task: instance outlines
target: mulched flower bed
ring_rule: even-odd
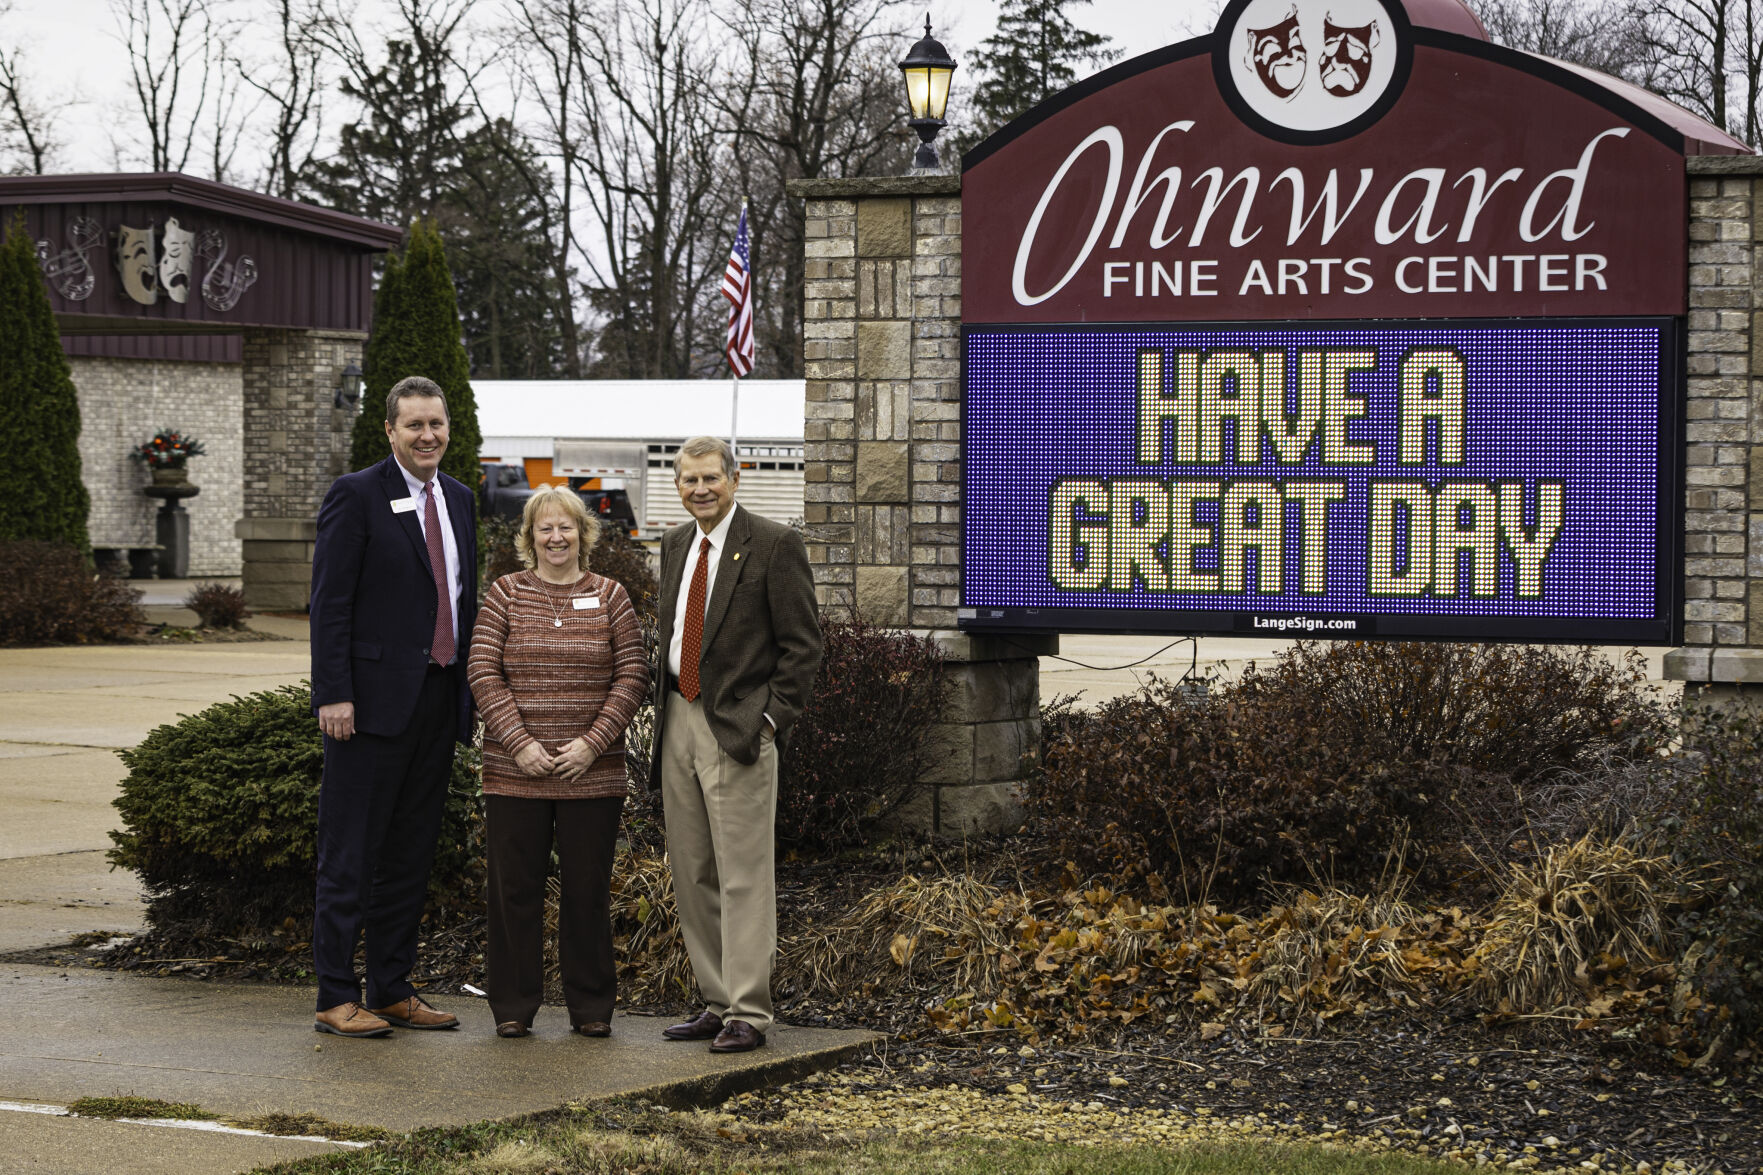
[[[1398,997],[1304,1026],[1206,1009],[1073,1025],[1070,1032],[1041,1029],[1000,1028],[980,1017],[956,1024],[935,1012],[963,994],[940,984],[933,967],[885,969],[817,995],[810,966],[798,960],[793,971],[780,970],[777,1013],[790,1024],[879,1029],[891,1039],[874,1055],[846,1065],[835,1077],[842,1095],[884,1102],[911,1093],[926,1116],[951,1087],[1003,1104],[1061,1113],[1075,1106],[1226,1124],[1228,1131],[1295,1134],[1518,1168],[1763,1172],[1763,1069],[1747,1049],[1728,1050],[1723,1068],[1690,1064],[1633,1029],[1633,1019],[1537,1018],[1495,1023],[1457,1007]],[[1029,887],[1058,867],[1011,848],[976,845],[931,857],[912,847],[829,861],[781,861],[779,872],[780,931],[801,958],[822,959],[802,944],[908,874],[951,882],[982,872],[994,888]],[[289,926],[263,941],[178,944],[146,934],[123,943],[95,942],[9,958],[227,981],[309,981],[305,926]],[[457,994],[465,982],[482,986],[482,919],[468,919],[425,934],[420,980],[432,994]],[[799,1086],[724,1107],[755,1122],[777,1121],[798,1105]],[[625,1003],[625,1010],[665,1017],[688,1010],[677,1003]]]

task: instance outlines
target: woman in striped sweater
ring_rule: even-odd
[[[616,983],[609,904],[610,875],[626,788],[625,732],[648,688],[648,667],[637,614],[622,585],[588,570],[589,556],[600,526],[566,485],[541,488],[527,501],[515,547],[526,570],[500,577],[485,596],[471,643],[467,677],[485,723],[483,762],[488,864],[488,993],[498,1036],[527,1036],[543,995],[543,906],[552,845],[556,846],[560,872],[559,951],[565,1000],[573,1029],[587,1036],[609,1036]]]

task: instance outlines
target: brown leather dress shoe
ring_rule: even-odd
[[[497,1035],[504,1038],[517,1038],[529,1035],[529,1027],[518,1020],[511,1020],[498,1023],[495,1030]]]
[[[413,1029],[452,1029],[458,1026],[459,1020],[454,1014],[442,1012],[425,1003],[420,997],[413,995],[384,1008],[372,1010],[373,1014],[398,1027]]]
[[[691,1041],[712,1039],[723,1029],[722,1018],[706,1009],[691,1020],[669,1026],[662,1033],[666,1039],[678,1041]]]
[[[576,1032],[587,1037],[601,1038],[608,1037],[612,1034],[612,1029],[609,1023],[601,1021],[594,1021],[578,1024],[573,1027]]]
[[[314,1027],[315,1031],[347,1037],[382,1037],[392,1034],[392,1025],[353,1002],[347,1002],[316,1013]]]
[[[750,1051],[765,1044],[765,1034],[743,1021],[731,1019],[724,1023],[722,1030],[716,1035],[710,1046],[710,1052],[729,1053]]]

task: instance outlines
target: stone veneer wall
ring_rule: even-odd
[[[1038,654],[1057,651],[1057,638],[972,638],[954,630],[961,586],[961,202],[958,176],[792,182],[789,193],[806,199],[804,321],[806,391],[805,430],[805,534],[822,612],[931,633],[948,657],[951,696],[920,791],[901,817],[906,824],[942,834],[1011,826],[1020,819],[1016,787],[1039,744]]]
[[[1763,680],[1763,222],[1756,207],[1763,194],[1763,157],[1714,156],[1689,158],[1689,292],[1685,474],[1684,647],[1666,656],[1666,676],[1704,686],[1715,696],[1754,691]]]
[[[190,576],[232,576],[240,573],[242,545],[233,533],[243,502],[242,368],[237,364],[112,358],[74,357],[68,360],[80,403],[82,477],[91,498],[88,531],[95,546],[150,546],[155,543],[158,502],[140,493],[151,479],[146,466],[130,459],[128,454],[162,428],[174,428],[202,440],[206,453],[188,463],[189,478],[203,492],[183,503],[190,516]]]
[[[356,410],[376,411],[371,404],[358,409],[334,408],[334,395],[346,364],[361,363],[366,336],[359,332],[264,330],[246,333],[243,347],[245,426],[243,515],[235,531],[243,543],[245,595],[251,606],[268,610],[301,610],[308,604],[317,510],[332,480],[346,470],[351,430]]]

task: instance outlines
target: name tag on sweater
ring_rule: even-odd
[[[600,607],[600,601],[598,596],[586,596],[572,598],[572,605],[575,610],[595,609]]]
[[[394,514],[413,512],[416,508],[416,501],[412,496],[393,500],[389,503]]]

